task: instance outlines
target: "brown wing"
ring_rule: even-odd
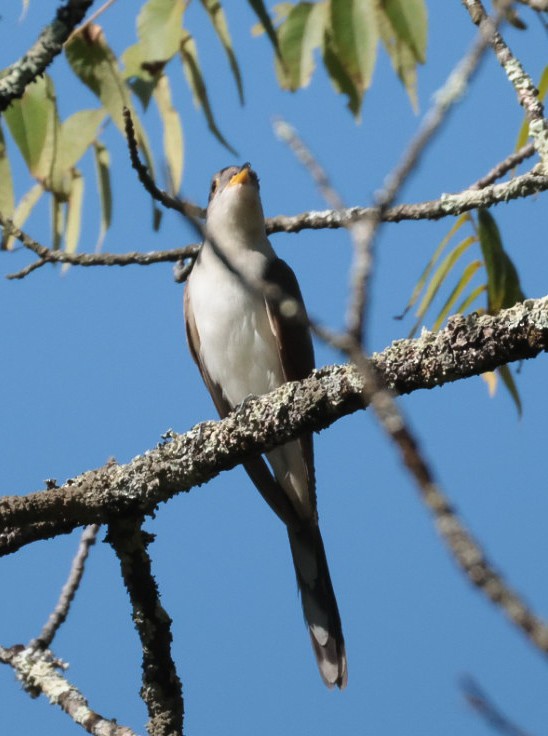
[[[292,381],[301,380],[309,376],[315,366],[313,346],[309,327],[296,319],[289,319],[282,315],[277,301],[265,298],[266,305],[270,323],[277,340],[279,354],[286,381]],[[275,259],[268,264],[263,277],[268,282],[277,286],[283,293],[296,300],[307,314],[298,282],[294,273],[287,263],[280,259]],[[315,506],[315,479],[312,434],[306,434],[299,438],[308,474],[310,492]]]
[[[301,522],[289,500],[272,475],[263,457],[259,456],[243,463],[244,468],[263,497],[272,509],[289,528],[300,528]],[[204,382],[213,400],[219,414],[223,419],[233,410],[223,395],[221,387],[211,379],[201,359],[200,350],[200,339],[193,313],[189,286],[185,288],[184,303],[184,311],[187,340],[191,354],[198,367]]]

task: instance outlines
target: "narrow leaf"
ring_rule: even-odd
[[[110,156],[107,148],[101,142],[95,142],[93,147],[95,157],[97,184],[100,202],[101,211],[100,228],[99,236],[95,247],[96,251],[101,250],[103,242],[107,232],[110,227],[112,216],[112,194],[110,176]]]
[[[284,65],[278,64],[277,69],[280,85],[292,91],[307,86],[310,81],[315,65],[313,56],[314,50],[322,45],[327,17],[327,6],[323,3],[302,2],[293,8],[285,21],[278,30],[279,42]]]
[[[481,267],[483,265],[481,261],[477,260],[468,264],[464,270],[461,277],[450,294],[440,312],[433,326],[434,331],[438,330],[441,326],[446,318],[451,312],[457,300],[461,295],[475,274]]]
[[[464,314],[473,303],[482,293],[486,292],[487,288],[486,284],[482,284],[474,289],[456,308],[455,312],[459,314]]]
[[[417,77],[417,63],[416,56],[406,43],[398,37],[388,17],[380,5],[377,8],[377,18],[380,36],[384,47],[390,58],[392,66],[403,84],[409,97],[414,111],[418,112]]]
[[[180,50],[185,75],[192,92],[193,98],[197,107],[203,109],[209,129],[221,144],[235,155],[237,154],[224,137],[217,126],[210,103],[205,82],[200,68],[196,45],[194,39],[189,33],[185,31],[183,39],[181,43]]]
[[[331,34],[327,30],[324,37],[323,56],[323,62],[331,82],[334,88],[338,93],[343,94],[348,98],[347,106],[355,117],[358,118],[361,108],[362,100],[362,96],[360,92],[357,88],[341,63],[336,50],[334,46]]]
[[[487,385],[488,393],[490,398],[493,398],[496,392],[498,379],[495,371],[488,371],[481,374],[482,381],[483,379]]]
[[[13,214],[12,221],[17,228],[22,228],[44,191],[43,185],[37,183],[24,195],[17,205]],[[11,236],[6,236],[6,231],[3,231],[2,240],[2,249],[10,251],[13,246],[14,238]]]
[[[185,7],[184,0],[149,0],[142,6],[137,19],[137,31],[142,52],[142,57],[145,62],[165,62],[173,57],[177,53],[181,39],[182,19]]]
[[[67,204],[67,212],[65,236],[65,252],[74,254],[77,250],[81,231],[82,211],[82,207],[84,191],[84,179],[79,171],[75,171],[72,187]],[[64,264],[63,269],[64,271],[69,264]]]
[[[417,320],[412,329],[410,336],[414,335],[429,308],[447,276],[460,258],[473,243],[477,242],[476,236],[469,236],[459,243],[443,260],[432,276],[417,310]]]
[[[277,34],[269,14],[262,0],[248,0],[248,3],[257,16],[260,22],[268,36],[279,60],[282,61]]]
[[[181,121],[177,110],[173,107],[169,79],[164,73],[159,79],[154,93],[154,97],[159,111],[163,126],[163,146],[168,168],[171,188],[173,192],[179,191],[181,184],[183,164],[183,134]]]
[[[520,128],[517,139],[515,149],[517,151],[526,143],[529,136],[529,122],[526,115]],[[541,77],[538,87],[539,97],[540,100],[544,100],[548,91],[548,66],[546,66],[543,71]]]
[[[510,368],[508,365],[498,367],[497,372],[500,376],[514,403],[519,417],[521,417],[523,412],[522,404],[519,392]]]
[[[209,16],[214,29],[225,51],[236,85],[237,86],[240,103],[244,105],[244,97],[242,77],[234,50],[225,15],[219,0],[201,0],[202,4]]]
[[[52,239],[51,248],[54,250],[59,250],[61,246],[65,223],[64,212],[64,208],[65,204],[63,199],[52,192],[51,201],[51,217]]]
[[[500,309],[512,307],[517,301],[522,301],[525,297],[521,288],[518,273],[512,261],[504,249],[498,227],[492,215],[486,210],[479,209],[478,214],[478,234],[487,274],[488,308],[490,313],[497,313]]]
[[[13,181],[12,179],[11,168],[2,127],[0,126],[0,211],[4,217],[11,218],[13,214],[15,205],[14,198]]]

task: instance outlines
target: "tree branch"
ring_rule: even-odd
[[[4,111],[13,100],[22,96],[26,87],[45,71],[54,58],[62,51],[63,45],[74,29],[83,19],[87,10],[92,4],[94,0],[69,0],[57,10],[55,19],[41,33],[37,40],[25,55],[7,69],[5,74],[0,80],[0,112]]]
[[[344,416],[364,407],[362,376],[353,366],[342,365],[322,367],[304,381],[285,384],[272,393],[250,400],[222,421],[202,423],[183,435],[169,433],[164,444],[124,465],[111,464],[68,481],[64,486],[23,496],[6,496],[0,499],[0,530],[11,540],[7,548],[0,544],[0,554],[14,551],[18,546],[11,535],[16,527],[31,529],[37,523],[50,525],[38,528],[37,538],[63,533],[80,525],[106,522],[132,514],[150,514],[159,503],[204,482],[249,458],[288,441],[307,431],[320,431]],[[548,297],[528,301],[494,315],[473,315],[451,317],[446,328],[437,333],[426,333],[416,340],[398,340],[381,353],[372,355],[372,364],[388,388],[400,394],[442,385],[488,371],[512,361],[528,359],[548,350]],[[21,546],[33,540],[29,530],[20,540]]]
[[[140,638],[142,649],[142,682],[141,695],[147,706],[150,720],[146,729],[151,736],[182,736],[184,709],[181,684],[171,653],[172,636],[171,631],[171,619],[161,604],[157,585],[151,570],[151,562],[147,547],[152,538],[141,527],[143,519],[140,517],[111,522],[107,538],[118,556],[125,585],[130,597],[132,608],[132,618]]]
[[[49,650],[45,651],[20,646],[8,648],[0,647],[0,661],[11,666],[14,670],[17,677],[25,689],[35,696],[42,694],[46,696],[52,705],[57,705],[71,717],[73,721],[95,736],[137,736],[132,730],[126,727],[118,725],[115,721],[106,719],[91,709],[81,692],[64,677],[58,670],[64,665],[54,658]]]

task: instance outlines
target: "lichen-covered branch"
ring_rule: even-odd
[[[100,715],[90,708],[86,699],[78,689],[67,680],[61,672],[63,664],[55,659],[49,650],[44,651],[26,647],[18,646],[9,648],[0,647],[0,661],[11,666],[23,687],[35,696],[44,695],[52,705],[59,706],[77,724],[83,727],[86,731],[94,736],[136,736],[135,732],[130,729]]]
[[[0,81],[0,112],[4,111],[14,99],[21,97],[26,87],[45,71],[54,58],[62,51],[63,45],[74,29],[83,19],[93,0],[67,0],[57,11],[55,19],[41,33],[38,39],[25,55],[7,69]]]
[[[324,429],[343,416],[363,408],[363,378],[353,366],[340,365],[321,368],[304,381],[288,383],[271,393],[249,401],[222,421],[202,423],[184,435],[170,433],[164,444],[124,465],[111,464],[68,481],[64,486],[22,496],[6,496],[0,499],[0,555],[17,549],[13,539],[5,548],[1,543],[3,534],[9,536],[14,528],[45,524],[48,537],[80,525],[107,522],[122,516],[151,513],[158,504],[181,492],[203,483],[249,458],[306,432]],[[494,369],[509,362],[531,358],[548,349],[548,297],[536,300],[528,300],[494,316],[473,314],[451,318],[446,328],[437,333],[427,333],[415,340],[400,340],[379,354],[372,355],[373,365],[389,389],[401,394],[442,385]],[[26,544],[33,540],[30,531],[20,542]],[[39,526],[37,538],[45,537],[44,527]]]
[[[108,540],[118,556],[125,585],[130,597],[132,608],[132,617],[141,642],[142,652],[142,681],[141,696],[146,704],[149,715],[147,730],[150,736],[182,736],[184,709],[181,684],[171,653],[172,638],[170,617],[162,606],[156,582],[152,574],[150,557],[147,550],[151,537],[141,529],[142,517],[138,519],[131,518],[113,522],[109,527]]]

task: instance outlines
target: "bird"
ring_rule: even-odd
[[[306,321],[288,318],[280,307],[281,300],[249,287],[249,282],[276,285],[280,293],[296,300],[306,315],[300,287],[292,269],[277,256],[267,237],[258,176],[249,163],[224,168],[212,177],[204,230],[204,240],[185,287],[184,306],[186,332],[189,348],[219,414],[223,418],[251,396],[264,395],[287,382],[305,379],[314,368],[314,354],[310,331]],[[263,497],[286,526],[305,620],[321,677],[327,686],[343,689],[347,683],[347,660],[340,616],[318,522],[312,434],[307,433],[258,457],[244,462],[245,470]]]

